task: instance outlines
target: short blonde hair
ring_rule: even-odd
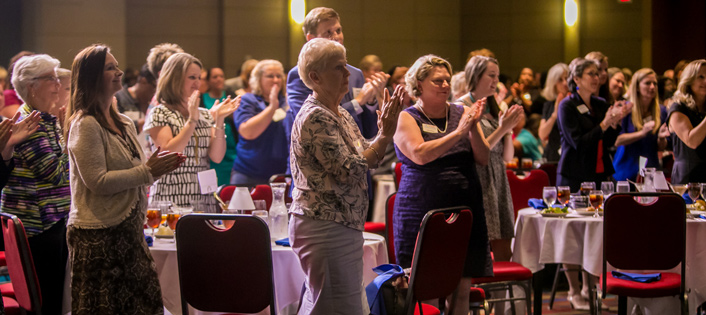
[[[163,66],[162,73],[158,79],[156,95],[157,101],[163,104],[174,105],[180,104],[184,100],[183,87],[185,79],[185,75],[190,65],[195,64],[203,69],[202,63],[195,57],[187,53],[176,53],[169,57]]]
[[[318,7],[313,9],[306,15],[305,20],[302,27],[305,35],[311,34],[314,35],[318,35],[316,33],[318,26],[321,22],[327,21],[333,19],[340,20],[338,13],[334,9],[325,7]]]
[[[298,73],[301,79],[306,86],[313,90],[314,83],[309,77],[309,72],[319,72],[326,68],[329,59],[334,56],[340,56],[346,59],[346,51],[343,45],[335,41],[322,38],[316,38],[305,43],[298,57]]]
[[[280,94],[285,96],[286,90],[286,79],[283,66],[279,61],[271,59],[265,59],[257,63],[251,72],[249,83],[253,94],[262,96],[263,94],[262,88],[260,82],[263,76],[265,70],[270,67],[276,67],[283,80],[283,84],[281,84]]]
[[[599,51],[592,51],[594,52],[590,52],[583,58],[585,59],[597,61],[599,63],[604,62],[608,62],[608,57],[601,52]]]
[[[147,58],[147,62],[149,70],[155,78],[158,78],[164,64],[170,56],[176,53],[183,53],[184,51],[179,45],[171,43],[162,43],[155,46],[151,49]]]
[[[693,99],[693,92],[691,86],[698,75],[698,73],[702,67],[706,65],[706,59],[699,59],[693,61],[686,65],[683,70],[679,80],[678,86],[673,98],[675,102],[683,103],[693,110],[697,110],[695,102]]]
[[[71,70],[63,68],[58,68],[56,69],[57,77],[60,78],[69,77],[70,79],[71,74]]]
[[[361,70],[364,71],[370,70],[376,67],[378,65],[381,70],[382,68],[382,63],[379,57],[371,54],[372,55],[367,55],[363,57],[359,65]]]
[[[432,54],[419,57],[407,72],[405,76],[406,89],[409,94],[417,97],[421,95],[421,91],[418,88],[419,82],[427,78],[434,67],[439,66],[446,68],[450,75],[452,72],[452,68],[449,62],[442,58]]]
[[[568,79],[569,66],[564,63],[560,62],[551,67],[548,72],[547,77],[544,88],[541,94],[547,100],[552,101],[556,100],[557,96],[557,92],[555,88],[556,84],[565,73]]]
[[[37,78],[47,72],[53,72],[55,73],[60,64],[59,60],[45,54],[40,54],[36,55],[25,56],[21,58],[14,64],[11,82],[19,98],[26,103],[28,99],[28,92],[29,86],[35,84]]]
[[[472,57],[467,63],[464,70],[465,73],[466,87],[469,92],[475,91],[475,87],[478,83],[482,74],[486,71],[488,63],[491,62],[499,66],[498,61],[494,58],[482,55],[477,55]]]
[[[655,71],[649,68],[644,68],[637,71],[634,75],[634,80],[631,81],[629,88],[629,101],[633,104],[632,111],[632,121],[636,130],[641,130],[643,126],[642,110],[639,102],[640,98],[640,90],[639,86],[642,80],[651,74],[657,77]],[[649,105],[649,110],[652,114],[653,119],[655,123],[652,133],[656,134],[661,126],[660,108],[659,101],[659,97],[656,85],[655,87],[656,95]]]

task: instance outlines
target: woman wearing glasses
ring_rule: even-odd
[[[69,165],[60,126],[64,120],[50,114],[59,98],[60,83],[56,71],[60,63],[56,58],[42,54],[23,57],[16,62],[13,70],[12,83],[17,94],[25,103],[18,109],[22,120],[31,118],[33,111],[38,110],[40,118],[38,130],[24,141],[15,146],[12,159],[15,166],[2,193],[2,212],[14,214],[23,222],[31,250],[43,298],[42,313],[49,314],[61,313],[65,268],[68,255],[68,248],[66,242],[66,220],[69,212],[71,196],[69,186]]]

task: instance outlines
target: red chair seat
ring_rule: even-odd
[[[364,231],[366,232],[382,234],[385,232],[385,227],[386,229],[385,223],[377,222],[365,222],[364,227]]]
[[[491,283],[495,282],[512,281],[520,281],[527,280],[532,278],[532,272],[528,269],[520,264],[515,262],[501,261],[503,262],[493,262],[493,267],[494,277],[488,277],[472,278],[472,283],[475,284]]]
[[[440,310],[435,307],[431,305],[422,303],[422,310],[424,315],[441,315]],[[419,315],[420,313],[418,304],[415,303],[415,308],[414,315]]]
[[[17,301],[12,298],[4,296],[3,295],[2,299],[4,306],[4,310],[6,315],[18,315],[23,313]]]
[[[3,297],[8,297],[15,298],[15,291],[13,286],[11,282],[7,282],[9,283],[0,284],[0,292]]]
[[[469,303],[482,303],[485,301],[486,297],[485,292],[483,289],[475,287],[471,287],[471,289],[469,299]]]
[[[7,265],[5,256],[5,252],[4,251],[0,251],[0,266],[5,266]]]
[[[639,297],[647,298],[679,295],[680,289],[680,280],[681,276],[677,273],[663,272],[659,281],[648,283],[644,283],[633,281],[620,279],[613,277],[611,273],[607,273],[606,293],[622,296]]]

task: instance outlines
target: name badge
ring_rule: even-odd
[[[356,141],[355,144],[356,150],[358,154],[363,155],[364,148],[363,148],[361,143],[360,141]]]
[[[286,112],[284,109],[280,108],[278,108],[275,112],[272,118],[272,119],[274,122],[278,122],[282,120],[286,117]]]
[[[584,104],[577,106],[577,110],[581,113],[579,114],[585,114],[589,112],[589,111],[588,107]]]
[[[422,128],[423,132],[428,133],[438,133],[439,131],[437,127],[433,125],[427,124],[422,124]]]

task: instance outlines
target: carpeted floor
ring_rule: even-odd
[[[589,314],[589,311],[585,311],[577,310],[572,309],[570,303],[567,299],[567,292],[565,291],[563,292],[558,292],[555,298],[554,304],[551,310],[549,308],[549,302],[550,296],[549,292],[544,292],[543,297],[543,303],[542,314],[560,315],[579,314]],[[609,311],[604,310],[602,313],[608,315],[617,314],[617,298],[614,296],[608,296],[604,303],[609,306]],[[525,313],[518,312],[518,314],[523,314]]]

